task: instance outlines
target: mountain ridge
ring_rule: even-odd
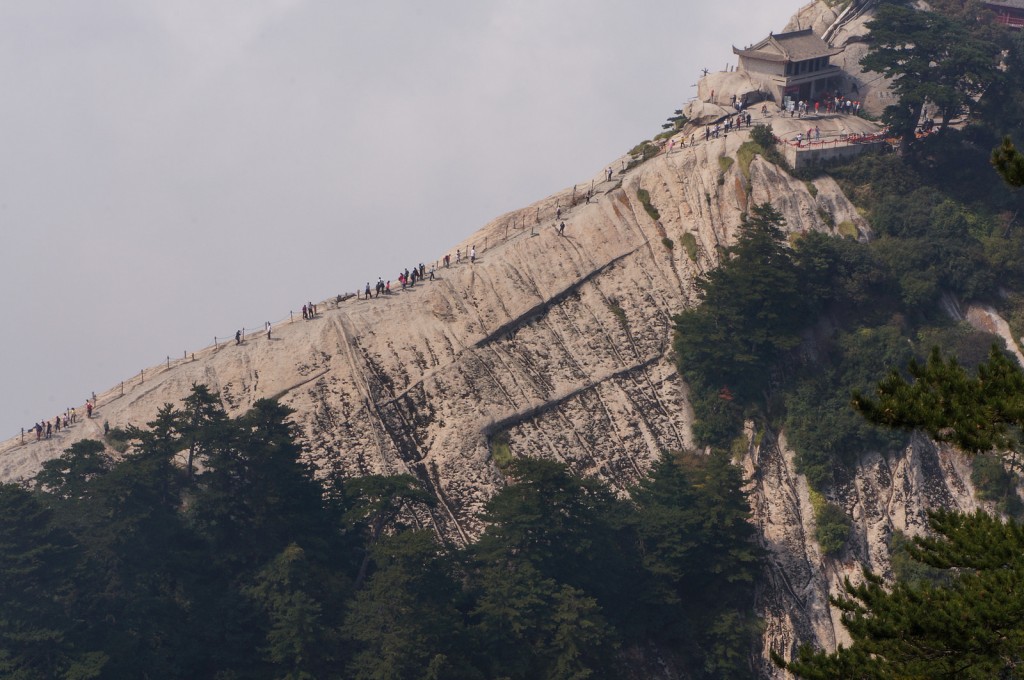
[[[455,542],[469,543],[480,529],[479,511],[504,480],[493,442],[499,437],[513,455],[560,459],[575,473],[600,476],[620,492],[637,482],[661,450],[694,448],[689,392],[671,353],[672,315],[698,302],[696,277],[717,264],[721,248],[733,241],[750,205],[769,202],[784,215],[789,234],[819,231],[837,235],[836,223],[850,222],[864,235],[871,229],[834,180],[826,176],[804,182],[758,156],[746,172],[735,162],[724,168],[720,158],[734,158],[750,132],[744,130],[662,153],[595,186],[595,197],[579,203],[581,192],[569,188],[495,219],[454,247],[477,247],[477,260],[439,268],[436,279],[372,300],[353,298],[325,305],[315,320],[296,319],[236,345],[230,341],[148,374],[145,380],[102,393],[95,414],[52,440],[0,443],[0,476],[8,480],[25,477],[78,438],[102,438],[103,423],[120,426],[148,423],[164,403],[178,403],[193,383],[204,383],[219,395],[228,415],[239,415],[261,397],[275,397],[293,409],[312,463],[347,475],[413,473],[439,501],[436,511],[420,510],[416,521]],[[869,452],[836,492],[855,525],[847,558],[829,558],[816,546],[809,485],[797,471],[785,437],[756,439],[751,432],[738,460],[749,480],[754,521],[771,560],[757,606],[765,621],[764,645],[788,656],[800,642],[831,648],[847,639],[828,595],[838,593],[844,577],[856,578],[862,565],[884,573],[888,568],[887,532],[923,531],[926,511],[933,507],[976,508],[969,472],[960,454],[918,438],[894,461]],[[831,130],[875,129],[873,123],[846,115],[816,119]],[[773,104],[770,121],[783,139],[808,123],[782,117]],[[652,217],[638,191],[644,190],[660,218]],[[559,206],[566,224],[565,236],[557,232]],[[692,259],[683,244],[687,235],[696,246]],[[772,674],[765,650],[762,671]]]

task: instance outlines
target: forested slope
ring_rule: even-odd
[[[47,441],[7,442],[0,453],[6,479],[26,477],[86,437],[129,450],[123,467],[85,442],[29,491],[4,488],[11,511],[9,575],[26,568],[18,556],[40,545],[27,587],[11,592],[21,622],[56,616],[49,629],[12,626],[6,662],[111,678],[134,659],[161,657],[169,677],[214,670],[239,677],[340,673],[403,677],[408,667],[435,677],[568,677],[587,669],[617,678],[623,663],[645,678],[662,655],[666,677],[774,673],[768,650],[790,659],[802,642],[830,648],[848,638],[829,599],[866,566],[887,577],[900,576],[906,536],[926,533],[930,509],[1019,512],[1018,479],[993,453],[968,457],[925,436],[871,426],[850,407],[850,398],[937,345],[973,368],[998,338],[962,322],[964,309],[991,307],[1018,338],[1024,328],[1021,198],[993,172],[988,155],[1007,133],[1020,140],[1021,51],[1012,49],[981,95],[948,101],[961,112],[929,137],[904,141],[901,153],[872,155],[796,177],[781,162],[766,127],[755,127],[648,157],[649,143],[616,162],[613,179],[595,178],[593,198],[571,189],[497,219],[452,249],[475,246],[478,255],[394,295],[324,304],[318,317],[275,328],[273,340],[257,336],[147,371],[146,380],[100,394],[96,415]],[[208,441],[199,442],[175,413],[197,384],[210,389]],[[973,40],[1012,47],[1014,38],[939,5]],[[216,657],[208,646],[259,648],[260,658]],[[231,617],[230,623],[205,615],[204,587]],[[193,625],[206,626],[194,657],[180,655]],[[744,540],[740,471],[756,540]],[[321,499],[309,495],[313,476],[336,491]],[[175,562],[143,576],[173,545]],[[191,451],[201,465],[190,475],[181,451]],[[907,111],[896,108],[885,117],[897,127]],[[761,640],[745,637],[756,614]],[[400,620],[377,620],[382,612],[405,612]],[[76,640],[69,646],[35,644],[46,640]],[[718,604],[701,600],[710,592],[724,593]],[[262,468],[281,454],[283,469]],[[59,604],[36,595],[60,591]],[[103,437],[104,421],[122,438]]]

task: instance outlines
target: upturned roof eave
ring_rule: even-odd
[[[766,52],[754,49],[740,49],[733,46],[732,49],[734,54],[741,56],[745,56],[767,61],[772,61],[779,62],[790,61],[797,62],[822,57],[830,57],[842,53],[846,47],[831,47],[824,51],[801,59],[795,59],[790,54]]]

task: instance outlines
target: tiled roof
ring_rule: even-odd
[[[985,0],[984,4],[988,6],[1024,10],[1024,0]]]
[[[800,61],[837,54],[843,50],[839,48],[832,48],[813,32],[811,28],[787,33],[769,35],[769,37],[754,45],[742,50],[733,47],[733,53],[770,61]]]

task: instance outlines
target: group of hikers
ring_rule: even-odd
[[[75,407],[67,408],[64,413],[57,416],[51,421],[47,419],[36,422],[33,426],[29,428],[29,432],[35,432],[36,440],[49,439],[55,434],[77,422],[78,415]],[[85,407],[87,418],[92,418],[96,399],[94,392],[91,400],[86,400]],[[109,426],[105,424],[105,431],[109,430]],[[22,437],[24,437],[24,430],[22,430]]]
[[[729,116],[722,122],[717,123],[712,127],[711,125],[705,126],[705,132],[704,137],[706,142],[713,138],[717,139],[723,132],[726,136],[732,129],[741,129],[745,124],[748,128],[752,126],[752,118],[750,113],[741,113],[734,116]],[[691,136],[691,146],[694,141],[692,134]]]
[[[811,113],[818,114],[824,109],[824,113],[829,114],[839,113],[850,115],[859,115],[862,103],[858,100],[852,100],[837,92],[834,96],[830,96],[810,102],[805,100],[798,101],[790,99],[786,105],[785,111],[792,117],[802,117]]]
[[[862,103],[858,100],[851,100],[838,91],[834,94],[812,101],[788,99],[783,105],[782,111],[784,115],[788,113],[790,117],[803,117],[812,113],[859,115]],[[746,111],[746,102],[733,96],[733,105],[737,112],[713,124],[709,124],[704,127],[704,140],[718,139],[732,130],[752,126],[752,115]],[[807,130],[806,136],[801,132],[794,138],[799,146],[803,141],[820,140],[821,134],[820,129],[816,126]],[[672,138],[662,148],[670,152],[676,145],[676,139]],[[768,104],[764,103],[760,110],[762,118],[769,118]],[[685,134],[678,142],[680,149],[687,145]],[[692,147],[696,142],[695,135],[691,135],[689,143]]]
[[[407,268],[398,274],[397,281],[402,290],[413,287],[419,282],[426,280],[434,281],[436,272],[436,265],[432,263],[428,271],[425,264],[421,262],[411,269]],[[361,295],[358,289],[356,295],[357,299],[368,299],[392,294],[391,279],[386,280],[378,276],[378,280],[371,290],[370,281],[366,283]],[[476,248],[474,244],[466,253],[471,264],[475,264],[476,258]],[[442,259],[442,267],[451,268],[451,257],[449,252]],[[455,258],[455,264],[461,264],[463,257],[463,249],[457,248]],[[339,302],[344,298],[339,295]]]
[[[796,137],[797,147],[802,146],[802,143],[806,140],[809,144],[812,140],[819,141],[821,136],[820,129],[816,124],[813,128],[808,128],[805,138],[803,132],[798,133]]]

